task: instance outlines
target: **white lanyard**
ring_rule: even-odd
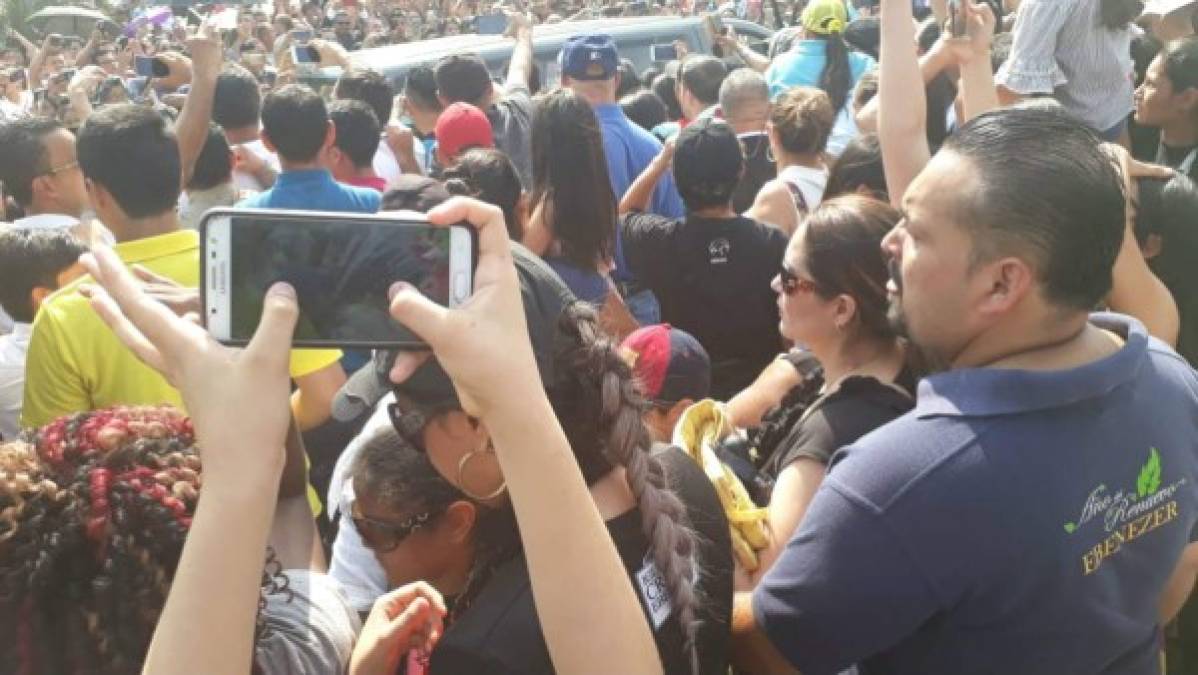
[[[1185,158],[1175,169],[1178,173],[1187,175],[1193,166],[1198,155],[1198,146],[1189,152]],[[1163,165],[1167,165],[1167,157],[1163,141],[1158,148],[1156,163]]]

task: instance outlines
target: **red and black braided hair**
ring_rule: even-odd
[[[25,436],[25,440],[0,447],[0,662],[22,675],[49,673],[131,673],[140,671],[155,626],[167,596],[198,499],[201,467],[191,421],[175,409],[121,407],[63,417]]]

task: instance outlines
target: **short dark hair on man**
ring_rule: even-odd
[[[1057,306],[1088,312],[1108,294],[1112,286],[1112,269],[1123,240],[1125,225],[1125,198],[1123,181],[1110,156],[1102,150],[1100,137],[1059,106],[1033,105],[993,111],[974,118],[946,140],[942,150],[960,156],[970,164],[975,185],[960,197],[959,213],[973,236],[973,260],[978,263],[1005,255],[1024,255],[1036,271],[1046,299]]]
[[[260,118],[262,100],[258,80],[251,72],[237,64],[226,64],[217,79],[213,101],[212,120],[225,129],[239,129],[258,126]]]
[[[438,95],[448,103],[463,102],[478,106],[493,87],[490,74],[481,58],[474,54],[454,54],[441,59],[434,70]]]
[[[1190,88],[1198,88],[1198,36],[1190,36],[1170,42],[1164,46],[1165,70],[1175,93],[1181,93]]]
[[[34,230],[22,228],[0,229],[0,303],[16,322],[32,323],[35,312],[30,295],[35,287],[57,288],[56,276],[76,261],[88,248],[66,230]]]
[[[294,163],[310,162],[315,159],[324,143],[329,119],[324,100],[308,86],[292,84],[283,87],[269,94],[263,103],[262,112],[263,129],[281,158]]]
[[[0,126],[0,179],[7,191],[22,207],[28,207],[32,199],[32,182],[49,169],[46,148],[43,139],[48,135],[65,127],[54,118],[32,116],[19,119]]]
[[[706,105],[715,105],[718,101],[720,87],[729,70],[724,62],[714,57],[703,55],[688,56],[682,63],[679,72],[679,77],[682,84],[693,96]]]
[[[336,128],[335,145],[348,156],[356,168],[371,166],[380,141],[381,128],[378,119],[370,106],[359,100],[338,100],[329,104],[329,116]]]
[[[157,215],[175,208],[180,191],[181,165],[176,138],[165,119],[153,110],[136,104],[121,104],[102,108],[88,117],[77,136],[77,154],[82,171],[87,178],[106,189],[130,219]]]
[[[620,99],[619,103],[625,115],[634,123],[646,130],[650,131],[668,120],[668,111],[666,106],[656,94],[649,90],[641,89],[630,94]]]
[[[186,187],[190,190],[206,190],[231,181],[232,177],[232,151],[222,129],[214,123],[210,123],[206,140],[198,156],[189,181]]]
[[[335,88],[335,98],[340,99],[351,99],[365,102],[371,107],[379,123],[384,125],[391,120],[394,103],[395,92],[389,80],[377,71],[368,69],[356,69],[343,74],[338,81]]]
[[[440,110],[442,107],[437,96],[437,88],[435,72],[431,67],[421,65],[408,71],[403,92],[406,99],[414,102],[420,107],[426,110]]]

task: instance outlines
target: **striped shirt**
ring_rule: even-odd
[[[1051,94],[1068,110],[1097,131],[1107,131],[1122,122],[1133,108],[1133,66],[1130,54],[1131,28],[1111,30],[1102,25],[1100,19],[1101,0],[1025,0],[1019,7],[1014,30],[1014,40],[1009,58],[996,75],[997,83],[1020,95]]]

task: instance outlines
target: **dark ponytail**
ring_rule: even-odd
[[[551,393],[551,400],[589,485],[616,466],[623,467],[639,508],[643,528],[655,566],[664,579],[679,620],[693,673],[699,672],[696,638],[700,623],[697,617],[699,601],[695,588],[699,573],[696,563],[697,541],[680,498],[668,487],[664,465],[650,453],[653,441],[641,418],[649,405],[636,388],[630,369],[611,340],[600,329],[595,312],[586,303],[575,303],[563,313],[560,323],[564,348],[560,350],[554,367],[574,375]]]
[[[1142,0],[1100,0],[1100,24],[1110,30],[1119,30],[1125,28],[1142,14],[1145,4]]]
[[[832,33],[825,36],[820,36],[826,43],[825,51],[826,61],[821,77],[819,85],[828,95],[831,100],[834,111],[838,116],[848,99],[853,83],[848,48],[840,33]]]

